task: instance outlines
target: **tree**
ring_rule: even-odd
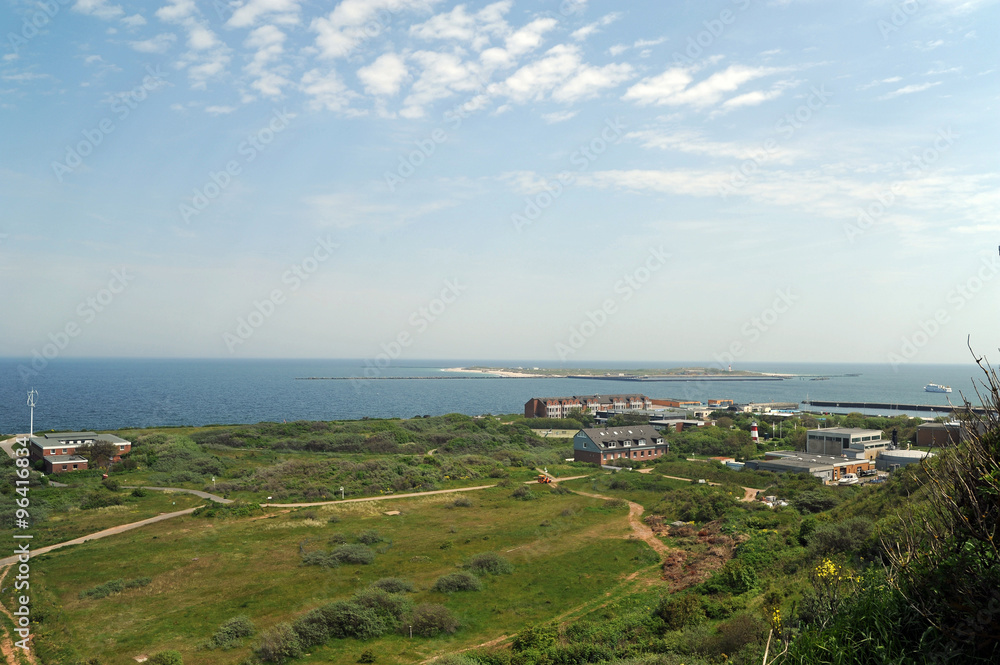
[[[85,445],[77,448],[77,453],[88,459],[88,467],[94,468],[107,469],[115,457],[118,453],[117,447],[110,442],[102,440],[96,440],[94,443]]]
[[[645,415],[632,413],[624,413],[620,414],[617,414],[609,418],[606,424],[610,427],[620,427],[634,425],[647,425],[649,422],[649,417]]]
[[[573,407],[565,417],[579,422],[583,428],[593,427],[595,424],[595,419],[594,415],[588,412],[584,413],[582,409]]]

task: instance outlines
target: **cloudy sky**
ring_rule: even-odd
[[[968,337],[984,352],[1000,345],[1000,194],[996,0],[635,0],[509,0],[457,3],[446,0],[159,0],[8,0],[1,10],[0,78],[0,356],[298,357],[536,359],[573,365],[592,360],[778,361],[963,362]]]

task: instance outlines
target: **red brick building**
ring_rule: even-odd
[[[595,414],[600,411],[621,411],[651,409],[653,403],[647,396],[639,394],[619,394],[615,395],[603,395],[559,397],[533,398],[526,403],[524,413],[526,418],[564,418],[574,409],[579,409],[585,413]]]
[[[47,433],[32,437],[29,442],[30,457],[32,461],[44,460],[46,474],[88,469],[87,460],[77,453],[82,448],[91,445],[98,441],[111,443],[115,447],[116,451],[112,461],[120,461],[122,455],[130,452],[131,442],[110,434],[97,434],[93,432],[62,432],[58,433]]]
[[[574,436],[574,460],[599,465],[614,465],[618,462],[653,460],[665,454],[670,448],[658,430],[651,426],[627,426],[606,429],[594,428],[583,429]]]

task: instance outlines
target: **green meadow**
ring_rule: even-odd
[[[413,601],[445,604],[462,624],[454,635],[426,638],[391,635],[363,643],[352,639],[332,640],[296,663],[355,662],[363,649],[373,649],[380,663],[411,663],[516,633],[528,624],[545,622],[599,598],[640,568],[655,576],[657,558],[644,542],[628,539],[627,508],[605,506],[605,501],[554,492],[549,486],[530,487],[534,500],[512,499],[513,486],[463,494],[472,505],[455,507],[456,494],[268,512],[262,517],[225,520],[186,516],[38,557],[33,562],[37,583],[41,588],[39,652],[53,663],[95,658],[106,664],[134,663],[133,657],[174,648],[182,653],[185,663],[239,663],[250,654],[251,639],[241,648],[225,651],[200,648],[226,619],[246,614],[260,631],[334,600],[346,599],[380,577],[401,577],[414,582]],[[469,557],[484,552],[499,552],[515,566],[513,574],[485,577],[483,590],[445,594],[430,590],[439,576],[455,571]],[[301,565],[301,552],[332,547],[330,542],[356,542],[358,533],[374,529],[381,536],[372,565],[344,565],[334,569]],[[81,592],[115,579],[152,578],[151,584],[102,599],[79,598]]]

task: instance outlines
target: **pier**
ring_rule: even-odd
[[[954,405],[930,405],[908,404],[895,404],[879,402],[828,401],[822,400],[804,400],[801,404],[820,407],[847,408],[858,408],[880,410],[892,410],[949,413],[958,411],[962,413],[965,409],[964,404]],[[973,411],[977,413],[986,413],[981,407],[973,407]]]

